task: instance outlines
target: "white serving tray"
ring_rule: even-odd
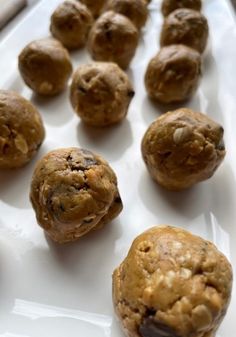
[[[159,1],[153,1],[150,7],[150,18],[147,24],[136,55],[128,72],[134,83],[136,95],[131,105],[127,119],[119,125],[108,129],[96,130],[84,126],[74,114],[68,100],[68,91],[53,99],[45,99],[34,96],[21,80],[17,68],[17,57],[22,48],[31,40],[49,35],[49,16],[60,1],[56,0],[42,0],[7,38],[0,42],[0,89],[13,89],[34,102],[42,114],[47,130],[47,137],[36,158],[26,168],[8,172],[0,172],[0,337],[122,337],[123,334],[114,316],[111,295],[111,276],[114,269],[126,255],[132,240],[140,233],[151,226],[164,223],[182,227],[213,241],[231,260],[235,273],[236,259],[236,122],[236,24],[233,9],[228,0],[205,0],[203,10],[209,21],[211,36],[208,48],[204,56],[203,78],[198,92],[188,105],[194,109],[205,113],[224,125],[227,156],[223,164],[212,179],[184,192],[176,193],[164,191],[151,180],[142,161],[140,150],[140,142],[147,127],[160,113],[147,98],[143,83],[143,77],[149,59],[158,51],[158,38],[162,20]],[[124,210],[118,219],[103,229],[86,236],[76,243],[64,246],[59,246],[46,239],[42,230],[38,227],[28,198],[29,186],[34,166],[37,160],[51,149],[68,146],[79,146],[99,153],[107,159],[118,175],[119,186],[124,205]],[[230,309],[217,335],[221,337],[235,337],[236,294],[234,289]],[[72,54],[74,66],[91,60],[85,50]]]

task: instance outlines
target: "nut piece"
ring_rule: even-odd
[[[181,8],[187,8],[192,9],[198,11],[200,11],[202,5],[201,0],[163,0],[162,3],[162,12],[165,17],[175,10]]]
[[[223,135],[224,131],[222,127],[211,119],[203,114],[195,112],[189,109],[182,108],[165,114],[160,117],[150,125],[143,138],[142,145],[142,150],[143,158],[151,175],[155,181],[165,188],[172,190],[179,190],[187,188],[212,176],[225,157],[225,150],[223,142]]]
[[[90,10],[94,17],[95,18],[99,17],[99,16],[102,12],[102,10],[107,0],[79,0],[79,2],[80,2],[87,6],[89,10]]]

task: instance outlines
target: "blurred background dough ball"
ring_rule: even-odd
[[[95,19],[96,18],[99,17],[99,16],[102,12],[104,6],[107,0],[78,0],[82,3],[86,5],[93,15]]]
[[[74,49],[83,47],[87,41],[88,34],[92,26],[93,20],[92,15],[85,5],[80,3],[75,0],[67,0],[60,4],[54,12],[51,17],[51,24],[50,28],[52,35],[56,38],[61,41],[64,46],[69,49]]]
[[[182,8],[176,10],[170,14],[165,18],[161,33],[161,37],[160,42],[161,46],[165,46],[175,44],[182,44],[192,48],[196,50],[201,53],[204,51],[207,43],[209,31],[207,19],[200,12],[190,9]]]
[[[164,16],[167,16],[172,12],[177,9],[182,8],[188,8],[199,11],[201,10],[202,2],[201,0],[163,0],[161,9]]]
[[[194,94],[198,87],[199,81],[201,74],[201,58],[199,53],[192,49],[182,45],[173,45],[161,48],[158,54],[149,62],[145,76],[145,83],[147,92],[150,97],[151,98],[163,104],[182,102],[190,98]]]
[[[37,40],[30,43],[23,49],[19,56],[19,70],[22,77],[26,84],[36,93],[41,95],[50,96],[60,93],[65,87],[72,72],[72,66],[68,52],[58,40],[51,38],[46,38]]]
[[[127,75],[114,63],[99,62],[96,62],[84,65],[81,65],[74,74],[71,89],[71,102],[74,109],[83,121],[88,124],[94,126],[105,126],[116,123],[123,119],[127,113],[129,105],[134,95],[134,91],[131,83]]]
[[[143,137],[142,144],[142,150],[143,158],[149,171],[153,179],[162,186],[170,190],[179,190],[188,188],[195,184],[205,180],[211,177],[222,162],[226,154],[223,138],[224,131],[223,127],[202,113],[196,112],[186,108],[182,108],[177,110],[169,112],[156,119],[150,126]]]
[[[44,139],[45,135],[45,132],[42,120],[38,111],[30,102],[14,92],[10,91],[0,90],[0,168],[2,169],[22,167],[31,160],[36,153]]]
[[[101,15],[98,19],[93,26],[89,34],[88,49],[93,59],[97,61],[108,61],[116,63],[122,68],[125,69],[128,67],[131,61],[135,54],[137,46],[138,46],[139,34],[137,29],[131,21],[126,17],[120,14],[116,13],[112,11],[108,11]]]
[[[30,196],[33,207],[35,211],[38,223],[55,242],[62,243],[74,241],[92,230],[100,228],[107,223],[113,220],[122,211],[122,204],[117,185],[117,179],[115,173],[103,158],[89,151],[77,148],[66,148],[54,150],[50,152],[41,159],[36,166],[32,179]]]
[[[111,10],[115,12],[119,13],[129,18],[139,30],[140,29],[145,25],[148,16],[148,12],[147,5],[145,1],[146,0],[108,0],[106,7],[105,5],[105,10]]]
[[[113,274],[113,301],[115,310],[127,336],[132,337],[186,337],[215,336],[217,330],[226,314],[231,299],[233,275],[232,268],[228,260],[217,248],[213,243],[182,229],[168,226],[152,227],[137,237],[133,242],[126,258]]]

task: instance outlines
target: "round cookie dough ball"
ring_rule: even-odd
[[[202,5],[201,0],[163,0],[161,9],[164,16],[167,16],[172,12],[177,9],[182,8],[189,8],[198,11],[200,11]]]
[[[175,44],[182,44],[192,48],[196,50],[201,53],[203,52],[206,46],[209,32],[207,20],[200,12],[191,9],[183,8],[182,9],[178,9],[173,12],[166,17],[162,28],[160,42],[161,46],[165,46]]]
[[[128,77],[115,63],[95,62],[85,65],[81,65],[74,74],[71,89],[71,102],[74,109],[83,121],[88,124],[94,126],[107,126],[119,122],[126,116],[129,105],[134,95],[134,91]]]
[[[113,275],[113,299],[115,310],[128,337],[213,337],[226,313],[230,300],[232,288],[232,268],[226,257],[212,243],[181,229],[168,226],[150,228],[135,239],[129,251],[128,255],[123,262],[115,271]]]
[[[76,1],[72,0],[67,0],[60,4],[54,12],[51,17],[51,24],[50,28],[52,35],[56,38],[61,41],[64,46],[69,49],[74,49],[83,47],[87,41],[88,34],[92,26],[93,20],[92,14],[90,12],[87,7]]]
[[[103,14],[95,23],[89,34],[88,49],[93,59],[97,61],[110,61],[118,64],[121,68],[126,69],[129,65],[136,51],[138,43],[139,36],[138,31],[132,22],[126,17],[120,14],[116,13],[112,11],[108,11]]]
[[[147,3],[143,0],[108,0],[106,7],[105,5],[105,10],[111,10],[115,12],[119,13],[129,18],[134,24],[138,29],[140,29],[145,25],[148,15]]]
[[[93,15],[94,17],[95,18],[99,17],[99,16],[102,12],[102,10],[107,0],[80,0],[80,2],[86,5]]]
[[[64,88],[72,72],[72,66],[68,52],[58,40],[51,38],[47,38],[43,39],[37,40],[28,44],[19,55],[19,70],[24,81],[34,92],[41,95],[50,96],[60,93]]]
[[[11,91],[0,90],[0,169],[15,168],[21,167],[28,163],[36,153],[44,139],[45,133],[43,123],[39,113],[31,103],[16,93]]]
[[[185,101],[193,95],[197,89],[201,73],[201,58],[199,53],[192,49],[182,45],[171,45],[173,46],[163,47],[155,57],[149,62],[145,77],[145,83],[147,92],[150,97],[160,103],[165,104],[181,102]]]
[[[39,161],[35,169],[32,180],[30,196],[33,207],[36,213],[38,224],[44,229],[51,239],[59,243],[74,241],[86,234],[90,231],[101,227],[118,216],[122,209],[122,203],[117,186],[117,180],[114,172],[105,160],[89,151],[76,148],[68,148],[64,149],[60,149],[50,152]]]
[[[184,108],[169,112],[156,119],[150,126],[146,132],[142,141],[142,150],[143,158],[152,177],[156,181],[162,186],[171,190],[179,190],[187,188],[212,176],[225,157],[225,148],[223,140],[223,135],[224,131],[222,127],[211,119],[202,113],[194,112],[189,109]]]

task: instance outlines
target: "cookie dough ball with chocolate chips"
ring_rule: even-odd
[[[129,105],[134,95],[134,91],[127,75],[114,63],[99,62],[96,62],[84,65],[81,65],[74,74],[71,89],[71,102],[74,109],[83,121],[89,125],[101,127],[110,125],[119,122],[126,116]]]
[[[11,91],[0,90],[0,169],[18,168],[23,166],[31,160],[36,153],[44,139],[45,133],[43,123],[39,113],[31,103],[16,93]]]
[[[72,72],[72,66],[68,52],[58,40],[51,38],[45,38],[43,39],[37,40],[30,43],[23,49],[19,56],[19,70],[24,81],[34,92],[41,95],[50,96],[60,93],[65,87]]]
[[[182,45],[171,45],[173,46],[163,47],[159,52],[149,63],[146,71],[145,80],[146,89],[149,96],[153,99],[162,104],[176,103],[185,101],[193,95],[197,89],[201,73],[201,58],[199,53],[192,49]]]
[[[198,11],[200,11],[202,5],[201,0],[163,0],[161,9],[164,16],[167,16],[172,12],[177,9],[182,8],[187,8],[192,9]]]
[[[99,17],[99,16],[102,12],[104,6],[107,0],[78,0],[82,3],[87,6],[89,10],[90,10],[94,17],[95,18]]]
[[[225,150],[223,138],[224,131],[222,127],[204,114],[193,111],[189,109],[183,108],[164,114],[152,123],[146,132],[142,141],[142,150],[143,158],[151,175],[155,181],[165,188],[172,190],[179,190],[187,188],[197,183],[205,180],[211,177],[222,162],[225,156]]]
[[[140,29],[145,25],[148,16],[148,12],[147,5],[145,1],[146,0],[108,0],[106,7],[105,5],[105,10],[111,10],[115,12],[119,13],[129,18],[139,30]]]
[[[174,11],[169,16],[165,18],[161,33],[161,37],[160,42],[161,46],[165,46],[175,44],[182,44],[192,48],[196,50],[201,53],[205,50],[207,42],[209,30],[207,20],[200,12],[190,9],[185,8],[181,8]]]
[[[108,11],[103,14],[95,23],[89,34],[88,49],[93,59],[97,61],[108,61],[113,62],[118,64],[121,68],[126,69],[129,65],[136,51],[138,43],[139,36],[138,31],[132,22],[126,17],[120,14],[116,13],[112,11]]]
[[[55,150],[50,152],[39,161],[35,169],[32,180],[30,196],[33,207],[36,213],[38,224],[44,229],[51,239],[59,243],[74,241],[94,229],[98,229],[118,216],[122,209],[122,204],[117,185],[117,179],[115,173],[104,159],[97,155],[89,151],[76,148],[66,148]]]
[[[92,26],[93,20],[92,15],[86,6],[74,0],[67,0],[60,4],[54,12],[51,17],[51,24],[50,29],[53,36],[59,40],[68,49],[74,49],[83,47],[87,41],[88,34]]]
[[[138,236],[134,241],[125,260],[115,271],[113,275],[113,299],[115,310],[128,337],[199,337],[214,336],[226,313],[230,300],[232,288],[232,268],[226,257],[212,243],[181,229],[168,226],[161,226],[152,228]]]

